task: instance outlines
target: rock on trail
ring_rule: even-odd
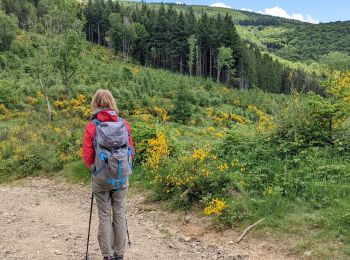
[[[0,186],[0,259],[83,259],[85,252],[89,213],[90,193],[89,187],[76,185],[61,181],[38,177],[25,179],[15,184]],[[232,230],[214,232],[208,220],[199,218],[194,215],[187,215],[181,212],[172,213],[161,210],[159,204],[146,202],[143,194],[131,188],[127,201],[127,218],[132,246],[127,248],[126,260],[150,259],[168,260],[175,259],[228,259],[232,260],[259,259],[295,259],[287,254],[288,250],[287,245],[273,241],[263,241],[248,235],[239,245],[233,242],[241,234]],[[94,206],[90,244],[90,260],[101,259],[96,236],[98,223],[96,206]]]

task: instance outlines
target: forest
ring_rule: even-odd
[[[277,239],[293,241],[289,254],[298,259],[311,250],[314,259],[345,259],[350,257],[350,207],[348,201],[350,194],[350,81],[348,44],[337,36],[347,30],[348,22],[313,25],[234,10],[196,6],[153,4],[96,0],[92,1],[58,0],[1,0],[0,23],[0,114],[0,183],[8,183],[31,176],[63,177],[73,182],[89,184],[90,176],[81,159],[81,151],[84,129],[91,115],[90,99],[98,88],[109,89],[116,98],[120,114],[130,121],[136,150],[131,186],[151,191],[150,200],[163,202],[169,210],[195,211],[202,217],[210,218],[218,229],[239,229],[265,218],[255,233],[261,237],[273,236]],[[330,48],[333,37],[342,46]],[[318,48],[315,42],[324,45],[325,49]],[[281,43],[288,38],[292,43]],[[306,48],[305,41],[313,48]]]

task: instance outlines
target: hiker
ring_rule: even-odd
[[[126,246],[126,232],[127,226],[125,212],[125,204],[128,187],[128,176],[131,175],[131,161],[134,155],[134,150],[130,125],[126,120],[119,117],[116,102],[109,90],[99,89],[95,94],[92,100],[91,105],[93,112],[91,117],[91,121],[87,124],[85,131],[82,157],[87,167],[91,170],[92,176],[92,191],[95,198],[99,216],[98,239],[100,249],[104,260],[109,259],[118,260],[123,259]],[[108,141],[113,141],[113,145],[107,145]]]

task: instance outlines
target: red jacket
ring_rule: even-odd
[[[82,157],[86,166],[90,169],[95,160],[94,135],[95,137],[96,127],[95,125],[91,120],[87,125],[85,129]],[[113,121],[117,122],[119,118],[117,114],[114,111],[106,109],[101,111],[97,113],[95,118],[99,120],[100,122]],[[127,128],[129,137],[129,143],[131,147],[132,153],[132,157],[134,157],[134,149],[131,132],[131,128],[127,120],[123,119],[123,121],[125,124]]]

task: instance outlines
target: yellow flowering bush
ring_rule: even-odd
[[[212,116],[214,112],[214,108],[212,107],[208,107],[207,109],[207,113],[208,117],[212,117]]]
[[[144,122],[148,122],[154,117],[150,114],[141,114],[141,118]]]
[[[169,156],[170,152],[170,148],[166,137],[164,132],[159,130],[160,131],[157,131],[156,137],[148,140],[149,149],[148,150],[148,155],[145,164],[146,165],[150,168],[152,172],[155,172],[159,167],[162,162],[162,160],[166,159]]]
[[[248,105],[248,110],[257,114],[259,118],[257,124],[256,129],[261,132],[267,131],[275,129],[276,125],[276,124],[274,121],[272,116],[268,115],[264,112],[253,105]]]
[[[225,133],[223,132],[219,132],[215,133],[215,136],[219,138],[223,138],[225,135]]]
[[[207,112],[208,117],[214,121],[216,125],[225,126],[230,125],[228,124],[232,122],[236,123],[243,124],[249,123],[249,120],[241,116],[234,113],[230,113],[223,111],[216,111],[213,109],[208,107]]]
[[[229,166],[228,166],[227,162],[224,162],[218,166],[217,169],[221,172],[228,170]]]
[[[153,107],[153,110],[152,108],[154,115],[155,113],[155,116],[159,117],[163,122],[168,121],[169,118],[168,113],[164,108],[159,107],[155,106],[157,107]]]
[[[202,161],[208,157],[209,151],[206,149],[202,149],[198,148],[200,149],[195,149],[192,155],[192,157],[195,161],[196,160]]]
[[[65,114],[72,115],[78,115],[83,118],[89,118],[92,112],[90,106],[87,101],[87,97],[86,96],[82,94],[78,94],[76,98],[71,99],[70,101],[66,100],[57,100],[53,102],[53,106],[58,109],[59,109],[59,111]]]
[[[7,115],[9,112],[10,114],[10,112],[3,103],[0,103],[0,115]]]
[[[235,122],[243,124],[248,123],[248,120],[245,118],[239,115],[233,113],[230,115],[230,119],[234,121]]]
[[[0,103],[0,120],[8,120],[17,117],[27,117],[32,113],[29,111],[17,111],[9,110],[4,104]]]
[[[325,85],[327,93],[328,93],[335,96],[335,97],[343,99],[345,102],[350,103],[350,71],[342,72],[335,71],[330,77],[328,82]]]
[[[263,192],[264,197],[265,196],[272,195],[274,192],[273,188],[270,186]]]
[[[204,210],[205,215],[209,216],[212,215],[218,215],[222,213],[227,207],[227,206],[226,202],[222,199],[214,198],[208,203]]]
[[[24,102],[28,104],[33,106],[39,103],[39,101],[36,97],[28,96],[24,99]]]
[[[139,74],[141,70],[140,66],[135,65],[135,66],[132,67],[132,73],[135,74]]]
[[[149,176],[155,185],[157,193],[161,198],[173,198],[182,205],[191,205],[192,202],[201,200],[209,194],[213,196],[217,196],[232,188],[233,184],[232,179],[233,175],[229,174],[230,167],[228,163],[222,161],[206,147],[204,148],[195,148],[190,152],[183,150],[177,156],[169,157],[169,146],[166,142],[165,136],[162,132],[158,132],[157,137],[149,140],[148,157],[146,161],[146,165],[151,173]]]

